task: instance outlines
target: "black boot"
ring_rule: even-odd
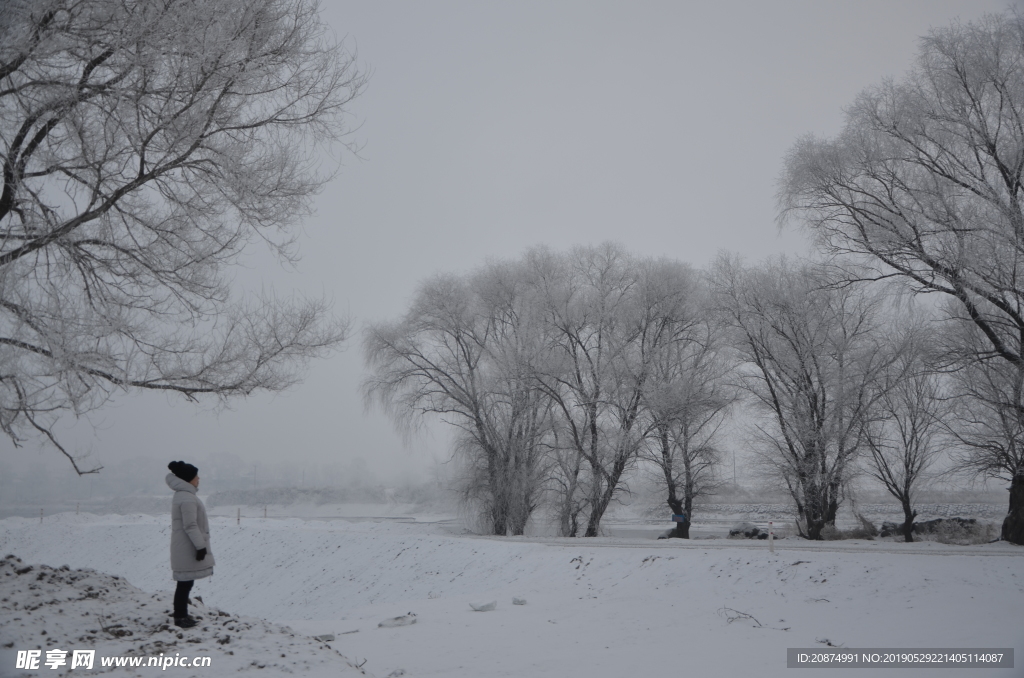
[[[193,581],[178,581],[174,595],[173,606],[173,615],[175,625],[182,628],[190,628],[196,625],[196,621],[188,614],[189,594],[194,583]]]

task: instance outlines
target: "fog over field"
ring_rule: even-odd
[[[703,267],[724,249],[756,261],[768,254],[806,252],[808,239],[796,226],[778,231],[774,195],[783,157],[795,138],[805,134],[834,135],[842,124],[844,107],[864,88],[908,69],[920,35],[957,17],[966,21],[1005,7],[1002,1],[827,4],[808,2],[732,5],[544,3],[481,6],[475,3],[324,3],[323,18],[352,47],[371,76],[367,90],[348,106],[358,157],[343,152],[339,175],[317,196],[298,243],[302,258],[296,269],[281,266],[255,241],[235,279],[250,289],[272,284],[281,294],[296,289],[332,298],[336,312],[351,316],[356,331],[340,353],[309,365],[303,383],[281,394],[235,400],[225,409],[153,393],[122,394],[78,422],[66,417],[57,431],[75,454],[87,454],[111,476],[122,466],[150,465],[157,480],[170,459],[200,459],[209,466],[234,467],[239,479],[259,475],[284,477],[331,466],[344,475],[364,467],[385,485],[434,476],[433,465],[449,457],[449,431],[434,422],[404,441],[379,411],[365,412],[358,386],[365,374],[358,330],[364,323],[396,317],[404,311],[420,281],[439,272],[469,272],[490,257],[515,256],[540,243],[557,250],[615,240],[640,255],[667,256]],[[19,451],[4,437],[0,462],[23,474],[23,460],[54,459],[54,450],[29,439]]]

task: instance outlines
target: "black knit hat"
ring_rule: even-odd
[[[177,477],[187,482],[191,482],[198,474],[198,468],[183,461],[173,461],[168,464],[168,469]]]

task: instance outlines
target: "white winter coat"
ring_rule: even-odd
[[[174,492],[171,511],[172,524],[170,552],[173,577],[176,581],[189,581],[213,575],[214,558],[210,547],[209,526],[205,507],[196,494],[196,487],[171,473],[166,476],[166,483]],[[196,561],[196,552],[202,548],[208,549],[205,558],[200,561]]]

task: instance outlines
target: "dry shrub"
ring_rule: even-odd
[[[822,539],[828,541],[856,539],[874,540],[874,534],[865,526],[856,527],[849,530],[841,530],[832,525],[826,525],[822,530]],[[877,534],[877,530],[873,531]]]
[[[855,512],[855,515],[860,524],[860,530],[864,531],[865,536],[860,538],[872,539],[879,535],[879,530],[873,523],[859,512]]]
[[[825,525],[821,531],[821,538],[826,541],[831,541],[844,539],[843,532],[833,525]]]
[[[774,537],[777,539],[784,539],[794,537],[799,535],[799,529],[796,522],[781,522],[773,524]]]
[[[987,543],[999,538],[999,531],[993,523],[982,523],[964,524],[948,520],[942,522],[931,537],[936,541],[944,544],[967,545],[973,545]]]

